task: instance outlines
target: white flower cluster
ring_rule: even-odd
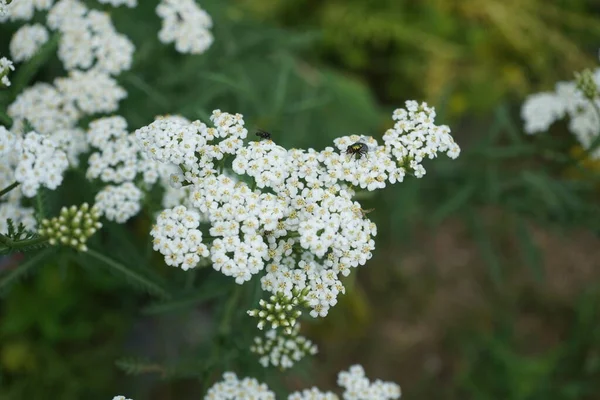
[[[339,400],[339,397],[335,394],[331,392],[321,392],[318,388],[314,387],[310,389],[301,390],[301,392],[294,392],[288,396],[288,400]]]
[[[23,224],[26,229],[33,230],[36,224],[33,208],[25,207],[21,205],[22,192],[19,190],[13,190],[6,194],[0,197],[0,233],[6,233],[8,229],[7,221],[10,217],[16,225]],[[17,142],[22,139],[4,127],[0,125],[0,188],[4,189],[15,182],[15,169],[19,161],[19,155],[16,150]]]
[[[132,8],[137,6],[137,0],[98,0],[100,3],[105,4],[109,4],[115,7],[122,5],[126,5],[128,7]]]
[[[60,31],[61,35],[58,52],[58,56],[67,70],[92,68],[104,74],[115,75],[131,67],[132,58],[135,48],[132,42],[125,36],[116,31],[108,14],[97,10],[88,10],[86,6],[78,0],[61,0],[48,12],[47,23],[50,28]]]
[[[53,4],[54,0],[14,0],[7,4],[6,0],[2,0],[0,3],[0,10],[4,9],[4,14],[0,11],[0,22],[3,22],[7,20],[13,21],[22,20],[31,20],[33,17],[36,10],[48,10]]]
[[[66,153],[56,147],[55,143],[46,137],[32,131],[27,133],[22,141],[17,141],[15,150],[19,153],[18,163],[15,170],[15,180],[21,183],[21,190],[26,197],[33,197],[41,185],[52,190],[56,189],[62,182],[62,175],[69,165]]]
[[[200,224],[200,214],[192,210],[187,210],[185,206],[178,206],[170,210],[163,210],[158,217],[156,225],[152,229],[150,233],[153,238],[153,248],[165,256],[165,260],[168,265],[181,267],[184,271],[196,266],[200,260],[200,257],[209,257],[209,250],[202,242],[202,232],[198,229]]]
[[[142,191],[131,182],[126,182],[120,185],[108,185],[98,192],[95,198],[95,205],[101,214],[105,216],[108,220],[115,221],[119,223],[124,223],[132,217],[138,214],[141,209],[141,201],[143,197]]]
[[[401,391],[400,386],[392,382],[385,382],[378,380],[371,383],[365,374],[364,368],[360,365],[353,365],[346,371],[340,372],[338,376],[338,385],[344,388],[343,398],[346,400],[386,400],[397,399],[401,397]]]
[[[32,25],[23,25],[13,36],[10,43],[10,51],[12,58],[15,62],[22,62],[31,59],[40,48],[42,46],[48,41],[49,37],[48,30],[42,24],[36,24]]]
[[[398,384],[390,382],[383,382],[379,380],[372,382],[366,377],[363,367],[359,365],[352,365],[348,371],[343,371],[338,374],[338,384],[345,390],[341,397],[345,400],[386,400],[399,399],[401,395],[401,390]],[[205,396],[205,400],[235,400],[258,399],[275,399],[274,395],[265,384],[261,384],[253,378],[244,378],[241,382],[233,372],[226,372],[223,376],[223,380],[214,384]],[[313,388],[293,393],[288,396],[287,400],[336,400],[340,398],[332,392],[323,392],[314,386]]]
[[[223,380],[214,384],[208,391],[204,399],[207,400],[247,400],[251,399],[256,400],[275,400],[275,394],[263,383],[259,383],[255,378],[244,378],[240,381],[234,372],[225,372],[223,375]]]
[[[1,57],[3,58],[0,58],[0,85],[2,86],[9,87],[11,84],[10,79],[9,81],[8,75],[10,71],[14,71],[14,67],[13,62],[5,57]]]
[[[112,400],[131,400],[133,399],[129,399],[124,396],[120,395],[116,396],[114,396]]]
[[[241,285],[266,268],[266,274],[260,279],[263,290],[292,299],[295,293],[305,293],[303,304],[309,305],[313,317],[324,317],[337,302],[337,295],[345,292],[338,275],[348,276],[353,268],[366,263],[371,257],[375,244],[376,226],[366,218],[360,204],[352,199],[356,191],[348,184],[371,190],[382,188],[385,181],[398,182],[406,169],[421,177],[425,173],[421,163],[425,157],[433,158],[439,150],[455,158],[460,151],[449,134],[448,127],[433,125],[434,111],[425,104],[407,101],[407,108],[395,111],[396,125],[384,135],[385,145],[361,157],[344,155],[353,144],[353,137],[336,140],[340,153],[329,147],[320,153],[314,150],[285,149],[270,141],[242,143],[247,134],[242,115],[214,111],[211,119],[215,127],[209,128],[199,120],[193,122],[158,120],[135,132],[141,146],[154,160],[179,167],[182,172],[172,180],[175,185],[189,187],[190,195],[187,204],[206,216],[212,243],[207,243],[214,269],[234,278]],[[221,173],[231,158],[227,155],[234,155],[231,165],[234,172],[252,183],[238,181]],[[375,140],[367,140],[364,146],[370,146]]]
[[[554,91],[534,94],[529,96],[522,105],[521,114],[525,124],[524,128],[527,133],[531,134],[547,131],[553,123],[568,116],[569,120],[568,127],[569,131],[574,134],[583,148],[587,150],[600,133],[600,95],[596,94],[593,99],[589,99],[582,91],[578,89],[576,81],[565,81],[556,83]],[[600,68],[596,68],[592,74],[593,82],[600,88]],[[600,149],[596,149],[591,153],[592,158],[600,159]]]
[[[162,26],[158,36],[160,41],[166,44],[174,42],[176,50],[181,53],[202,54],[213,44],[213,37],[210,31],[212,27],[212,19],[206,12],[198,6],[194,0],[162,0],[156,9],[156,13],[162,20]]]
[[[91,115],[97,113],[109,113],[117,110],[119,101],[127,96],[126,91],[111,77],[96,70],[92,70],[84,72],[75,70],[69,72],[69,76],[65,78],[57,78],[54,84],[64,97],[65,101],[75,105],[80,110],[85,114]]]
[[[299,324],[296,324],[292,330],[291,334],[284,334],[274,329],[267,332],[264,339],[260,337],[254,337],[254,346],[251,346],[250,350],[260,356],[259,360],[260,364],[267,368],[270,365],[284,369],[290,368],[308,354],[312,355],[317,354],[317,346],[303,336],[299,335]]]

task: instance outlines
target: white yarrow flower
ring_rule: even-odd
[[[1,57],[3,58],[0,58],[0,86],[10,87],[11,83],[8,77],[9,72],[14,70],[15,69],[12,61],[5,57]]]
[[[10,51],[12,58],[15,62],[21,62],[26,61],[32,58],[40,48],[42,46],[48,41],[49,37],[48,30],[42,24],[36,24],[32,25],[23,25],[13,36],[10,43]]]
[[[53,191],[62,183],[63,178],[63,174],[69,165],[66,153],[58,148],[58,147],[51,139],[32,131],[28,133],[24,136],[23,140],[18,142],[16,150],[19,154],[19,159],[15,171],[15,180],[21,183],[21,190],[26,197],[34,197],[41,185]]]
[[[108,220],[114,221],[118,223],[124,223],[131,218],[139,213],[141,209],[141,203],[143,195],[142,191],[129,181],[117,186],[109,185],[103,188],[95,197],[95,206],[101,214],[105,216]]]
[[[157,14],[162,20],[162,27],[158,35],[160,41],[167,44],[174,42],[176,50],[181,53],[200,54],[204,52],[212,45],[213,37],[209,29],[212,28],[212,19],[206,12],[198,6],[194,0],[162,0],[156,9]]]

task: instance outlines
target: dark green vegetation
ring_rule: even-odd
[[[405,100],[428,95],[442,122],[450,123],[463,152],[457,161],[440,159],[425,165],[428,175],[389,188],[363,202],[380,229],[375,258],[346,284],[351,289],[325,322],[305,326],[307,335],[321,346],[321,355],[290,373],[262,369],[247,349],[256,329],[244,311],[255,306],[260,295],[257,279],[242,287],[207,268],[186,272],[165,266],[149,245],[150,213],[128,222],[129,234],[110,222],[89,242],[90,253],[82,255],[66,250],[28,253],[18,268],[5,267],[0,277],[0,399],[109,399],[120,392],[134,399],[197,399],[222,371],[228,369],[266,381],[274,391],[287,386],[334,388],[334,373],[354,362],[363,363],[369,376],[400,382],[406,399],[597,399],[600,395],[600,240],[599,175],[591,168],[584,168],[568,155],[576,142],[560,125],[547,136],[525,137],[518,116],[519,99],[504,97],[509,92],[522,94],[558,79],[571,79],[571,70],[595,66],[600,15],[582,1],[561,1],[550,7],[544,2],[485,2],[513,6],[504,13],[531,21],[531,31],[505,28],[515,36],[510,43],[536,38],[516,55],[497,30],[468,29],[461,35],[466,7],[446,6],[455,2],[427,1],[424,9],[403,15],[404,2],[383,2],[373,9],[368,2],[297,2],[287,10],[272,12],[268,23],[247,12],[247,5],[277,9],[270,0],[230,2],[213,0],[200,3],[213,16],[215,44],[205,55],[185,56],[158,42],[159,19],[154,13],[155,1],[141,0],[137,9],[109,9],[118,30],[128,35],[137,46],[134,68],[118,77],[130,94],[119,110],[133,129],[150,123],[157,114],[182,114],[191,119],[207,119],[213,109],[243,113],[250,130],[266,129],[277,143],[287,147],[324,147],[336,136],[355,133],[380,137],[391,124],[391,111]],[[74,170],[58,192],[45,193],[35,200],[39,214],[50,217],[71,201],[93,201],[93,186]],[[363,46],[339,45],[340,36],[357,36],[368,28],[343,21],[355,14],[367,16],[371,26],[394,27],[396,38],[380,52],[364,38]],[[15,75],[15,85],[51,79],[62,72],[53,52],[45,52]],[[560,33],[563,23],[576,33],[568,42],[550,39],[540,27]],[[426,57],[439,49],[449,52],[447,65]],[[430,32],[429,25],[438,27],[427,43],[410,29]],[[0,37],[6,37],[17,25],[0,25]],[[14,93],[0,93],[3,109]],[[296,32],[280,27],[287,25],[315,30]],[[306,15],[306,25],[296,17],[300,8]],[[535,60],[520,59],[534,48]],[[1,40],[0,50],[5,55],[7,43]],[[151,211],[160,207],[149,201]]]

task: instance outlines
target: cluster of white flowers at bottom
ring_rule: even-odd
[[[12,57],[15,62],[22,62],[31,59],[40,48],[43,45],[48,41],[49,37],[48,31],[42,24],[36,24],[32,25],[23,25],[13,36],[10,43],[10,52]]]
[[[142,191],[129,181],[117,186],[108,185],[98,192],[95,198],[95,205],[101,214],[105,216],[108,220],[114,221],[119,223],[123,223],[138,213],[141,208],[141,201],[143,197]]]
[[[398,384],[390,382],[385,382],[378,380],[371,383],[365,374],[364,368],[359,365],[352,365],[349,370],[340,372],[338,376],[338,384],[345,389],[343,396],[345,400],[367,400],[376,399],[381,400],[398,399],[401,395],[401,390]]]
[[[178,206],[170,210],[163,210],[158,217],[156,225],[152,229],[150,233],[154,238],[153,243],[154,250],[158,251],[165,256],[165,260],[168,265],[179,266],[184,270],[194,268],[200,260],[200,257],[208,257],[210,253],[208,249],[202,242],[202,232],[198,229],[200,222],[200,215],[195,211],[187,210],[185,206]]]
[[[300,324],[296,324],[290,334],[283,334],[274,329],[267,332],[264,339],[260,337],[255,337],[254,345],[249,349],[260,356],[259,360],[260,364],[267,368],[270,365],[284,369],[290,368],[308,354],[314,355],[317,354],[317,346],[303,336],[299,335],[299,328]]]
[[[120,395],[114,396],[112,400],[131,400],[133,399],[129,399],[124,396]]]
[[[44,136],[33,131],[26,134],[23,140],[16,142],[16,150],[19,154],[19,159],[15,171],[15,180],[21,184],[21,190],[26,197],[34,197],[41,185],[54,191],[62,182],[63,178],[62,175],[69,165],[66,153],[58,148],[53,141]]]
[[[11,83],[8,77],[9,72],[14,70],[15,69],[12,61],[5,57],[1,57],[3,58],[0,58],[0,86],[4,86],[7,87],[11,85]]]
[[[593,99],[587,98],[583,92],[577,88],[577,81],[565,81],[556,83],[554,91],[532,94],[524,102],[521,109],[521,115],[524,121],[524,131],[531,134],[547,131],[553,123],[567,116],[569,117],[568,128],[570,132],[574,134],[578,141],[584,149],[588,149],[600,133],[600,92],[597,92]],[[596,68],[592,73],[592,82],[600,88],[600,68]],[[589,155],[593,158],[600,158],[600,147]]]
[[[101,3],[105,4],[109,4],[116,7],[121,5],[125,5],[128,7],[132,8],[137,6],[137,0],[97,0]]]
[[[352,365],[348,371],[343,371],[338,374],[338,384],[345,390],[341,397],[345,400],[395,400],[401,397],[401,387],[395,383],[377,380],[371,383],[366,376],[363,367],[359,365]],[[223,380],[214,384],[205,396],[205,400],[235,400],[258,399],[275,399],[274,395],[265,384],[259,383],[256,379],[250,378],[239,380],[233,372],[226,372],[223,376]],[[332,392],[321,392],[317,387],[293,393],[288,396],[287,400],[336,400],[340,398]]]
[[[205,397],[205,400],[240,400],[244,399],[267,400],[275,400],[275,394],[263,383],[259,383],[255,378],[244,378],[240,381],[234,372],[227,372],[223,374],[223,381],[215,383],[208,391]]]
[[[206,12],[198,6],[194,0],[162,0],[156,9],[157,14],[162,20],[162,27],[158,35],[161,42],[166,43],[175,42],[175,47],[178,52],[183,53],[200,54],[205,52],[213,43],[213,37],[209,29],[212,27],[212,19]]]

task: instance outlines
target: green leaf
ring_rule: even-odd
[[[467,215],[467,220],[472,232],[473,237],[480,251],[481,255],[488,267],[490,277],[495,285],[499,286],[503,280],[501,264],[497,254],[494,249],[489,233],[487,232],[477,214],[473,212],[469,212]]]
[[[226,293],[231,290],[227,286],[219,285],[212,281],[208,281],[192,293],[184,295],[166,302],[161,302],[152,304],[144,308],[142,312],[149,315],[166,313],[195,306],[218,297]]]
[[[544,202],[550,207],[554,209],[561,209],[561,203],[557,195],[553,189],[551,183],[547,177],[537,172],[527,170],[522,172],[521,176],[524,181],[529,184],[531,188],[538,192],[540,199]]]
[[[516,223],[516,235],[520,248],[521,254],[525,263],[531,270],[536,281],[541,282],[544,280],[544,272],[540,252],[536,244],[533,240],[529,228],[520,218]]]
[[[56,248],[46,248],[30,258],[26,259],[15,268],[5,275],[0,278],[0,293],[10,286],[26,276],[42,265],[47,263],[48,259],[56,250]]]
[[[126,277],[128,282],[130,282],[136,286],[142,287],[150,293],[163,298],[170,298],[171,294],[159,283],[154,281],[149,277],[143,275],[134,269],[116,261],[92,249],[87,249],[89,250],[81,255],[95,259],[106,266],[109,267],[120,274]]]
[[[432,224],[438,224],[441,222],[451,214],[462,207],[467,204],[472,195],[475,193],[476,187],[473,182],[469,182],[469,183],[459,190],[451,197],[439,207],[436,210],[431,217]]]

